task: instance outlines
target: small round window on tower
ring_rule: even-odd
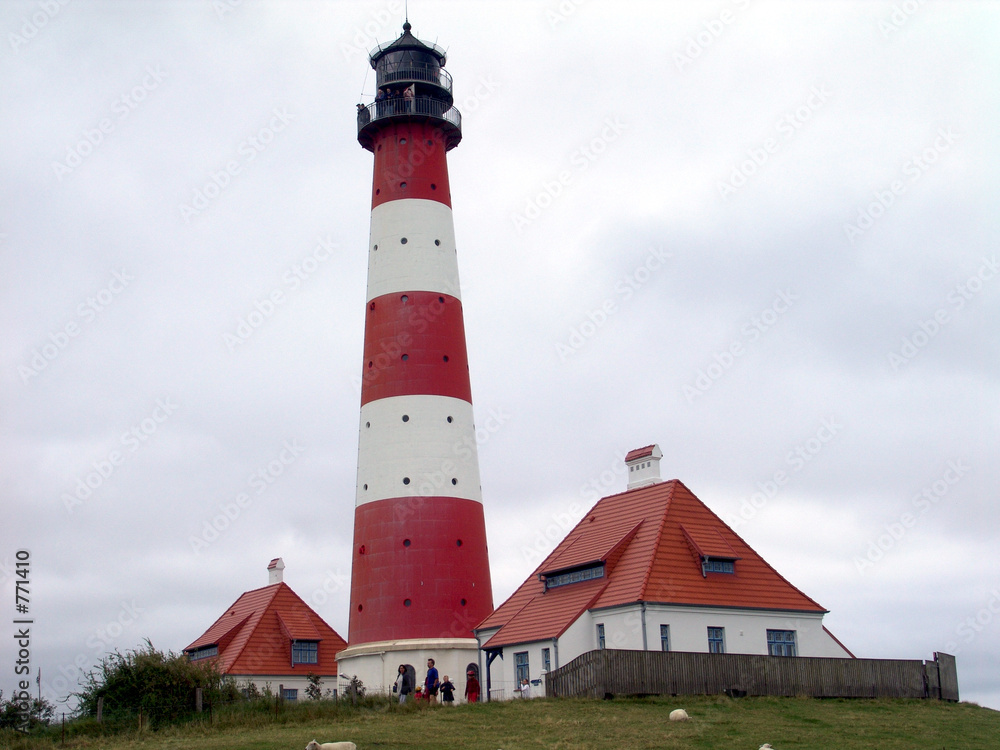
[[[405,599],[403,603],[405,607],[407,607],[411,606],[411,600],[407,598],[408,599]]]
[[[404,422],[408,422],[409,420],[409,416],[404,414],[402,417],[402,421]]]
[[[447,363],[449,360],[448,354],[443,356],[443,361]]]
[[[456,542],[456,546],[460,547],[464,544],[463,543],[461,539],[457,539]]]
[[[440,246],[441,243],[439,239],[435,239],[435,246]]]
[[[401,144],[405,144],[407,143],[407,139],[405,137],[401,137],[399,140],[400,145]]]
[[[405,485],[409,485],[410,482],[410,478],[408,477],[404,477],[403,480],[403,484]]]
[[[436,190],[437,185],[433,183],[432,182],[430,186],[432,190]]]
[[[363,611],[363,605],[359,604],[357,607],[357,611],[359,612]]]
[[[466,606],[466,599],[462,598],[460,601],[460,605],[462,606]]]
[[[407,238],[404,237],[400,239],[401,244],[407,244]]]
[[[403,295],[401,296],[401,300],[404,304],[409,301],[407,300],[409,299],[408,295]]]
[[[407,187],[407,183],[405,182],[401,182],[400,184],[400,188],[405,190]]]
[[[452,486],[457,485],[457,478],[452,478],[451,480]]]
[[[447,421],[449,424],[453,422],[453,418],[452,416],[448,416],[447,419]]]
[[[409,547],[411,544],[411,540],[409,539],[404,539],[403,544],[404,547]]]
[[[404,353],[401,357],[402,361],[407,361],[409,357],[407,356],[409,355]]]

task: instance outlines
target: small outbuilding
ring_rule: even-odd
[[[284,562],[276,557],[268,566],[269,582],[267,586],[244,593],[197,639],[183,650],[191,660],[213,659],[222,673],[234,677],[242,684],[253,683],[261,691],[267,687],[287,700],[306,698],[305,690],[309,683],[306,675],[312,672],[321,678],[324,693],[329,689],[336,690],[337,666],[336,653],[346,647],[346,642],[308,605],[283,580]]]

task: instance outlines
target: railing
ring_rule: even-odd
[[[461,114],[455,107],[433,97],[416,97],[410,100],[400,96],[374,102],[366,107],[360,107],[357,112],[358,138],[367,149],[372,137],[372,132],[366,132],[367,128],[374,123],[391,118],[405,118],[409,117],[428,118],[442,121],[442,128],[447,134],[446,146],[449,150],[461,140]]]
[[[661,694],[714,694],[790,696],[861,698],[919,698],[957,701],[959,697],[957,675],[954,656],[936,652],[934,661],[796,657],[779,657],[759,655],[629,651],[608,649],[588,652],[546,675],[546,693],[553,696],[587,696],[600,698],[610,695]]]
[[[423,82],[428,82],[441,87],[451,93],[452,89],[452,78],[448,72],[439,66],[435,66],[410,62],[403,62],[384,66],[380,63],[377,72],[377,84],[379,88],[393,83],[418,81]]]

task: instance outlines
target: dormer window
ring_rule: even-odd
[[[318,644],[316,641],[294,640],[292,643],[292,664],[314,664],[318,663]]]
[[[703,575],[710,573],[735,574],[735,560],[715,557],[702,557],[702,569]]]
[[[218,655],[218,645],[209,645],[188,652],[189,661],[193,661],[213,657]]]
[[[597,564],[559,572],[551,574],[542,574],[545,584],[546,590],[553,588],[570,584],[604,577],[604,563],[597,563]]]

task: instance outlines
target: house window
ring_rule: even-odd
[[[601,564],[544,577],[546,589],[569,584],[604,577],[604,566],[602,562]]]
[[[605,649],[605,628],[603,623],[596,626],[597,631],[598,649]]]
[[[669,624],[660,624],[660,630],[661,650],[665,652],[670,650],[669,643]]]
[[[529,671],[528,652],[516,652],[514,655],[516,674],[516,681],[519,686],[521,683],[522,679],[529,679]]]
[[[318,663],[318,643],[315,641],[306,641],[296,640],[292,642],[292,664],[314,664]]]
[[[298,689],[284,689],[282,699],[292,701],[297,699]]]
[[[733,560],[707,557],[703,559],[703,571],[706,572],[734,574],[735,570],[735,565]]]
[[[218,655],[218,649],[217,645],[211,645],[194,650],[188,653],[189,660],[193,661],[211,657]]]
[[[768,654],[774,656],[787,656],[792,657],[796,656],[796,631],[790,630],[772,630],[768,629],[766,632],[767,636]]]
[[[541,653],[542,657],[542,671],[547,672],[551,670],[550,653],[550,648],[543,648]]]
[[[707,627],[709,653],[725,653],[724,628],[718,627]]]

